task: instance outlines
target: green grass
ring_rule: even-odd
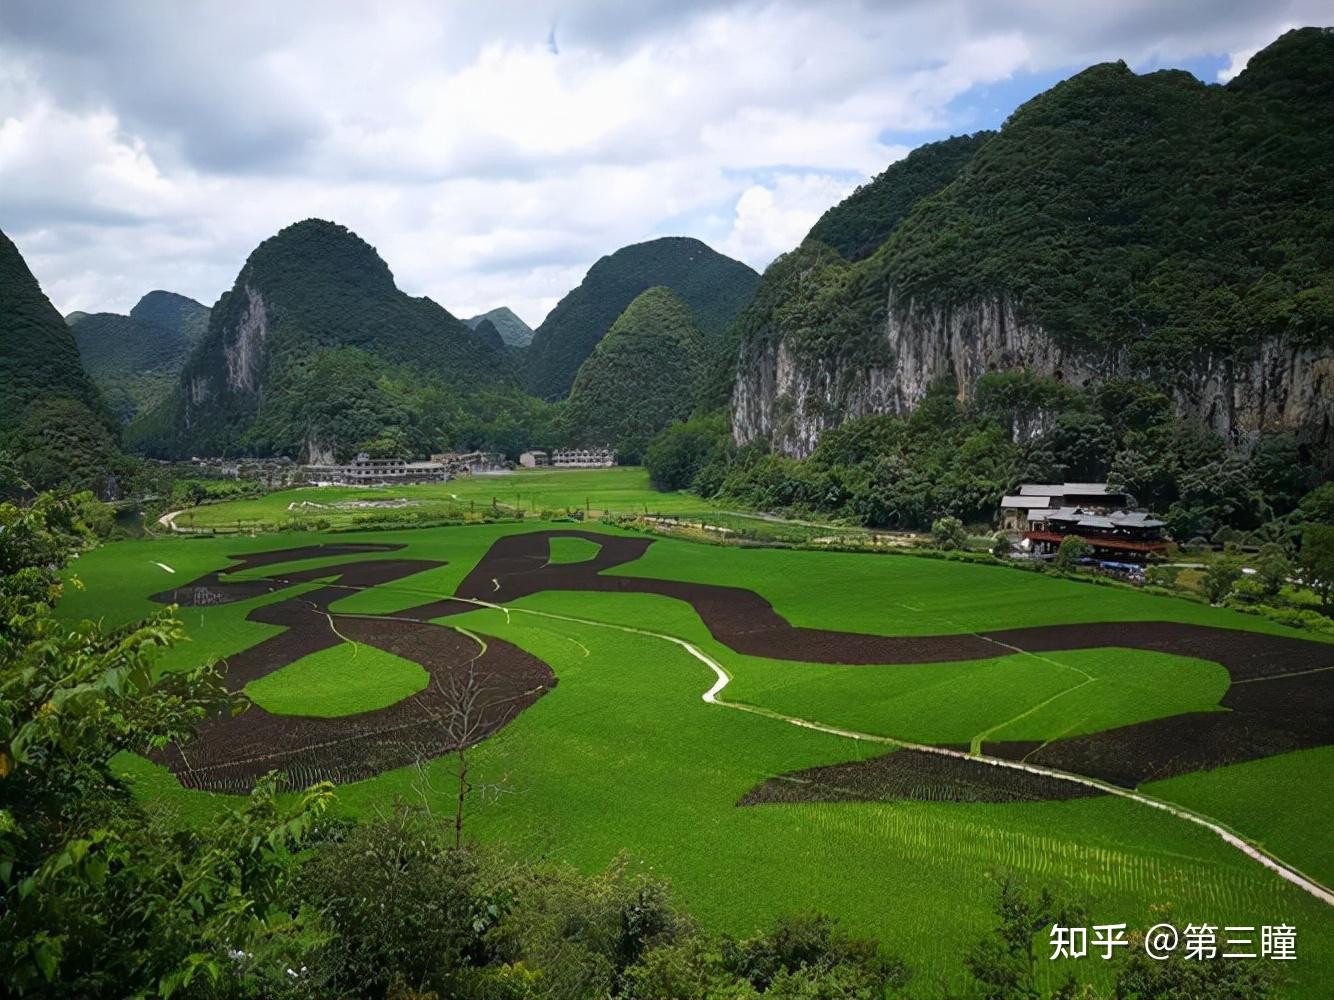
[[[520,511],[529,516],[547,511],[583,510],[592,515],[605,513],[630,514],[700,511],[709,505],[696,496],[682,492],[659,492],[650,486],[647,472],[639,466],[580,470],[548,469],[520,470],[507,474],[460,477],[447,483],[372,487],[304,487],[195,508],[178,515],[176,524],[187,529],[243,530],[326,525],[340,528],[408,519],[480,518],[490,512],[507,517]],[[352,505],[371,503],[402,502],[402,505],[367,509]]]
[[[245,692],[257,705],[274,714],[328,717],[345,716],[389,706],[425,688],[430,678],[420,665],[376,648],[355,642],[311,654],[245,686]]]
[[[915,967],[918,995],[929,998],[961,983],[963,954],[990,925],[990,873],[1003,869],[1062,886],[1089,904],[1093,918],[1147,928],[1165,905],[1182,921],[1240,924],[1295,923],[1308,960],[1285,970],[1298,978],[1284,996],[1324,996],[1321,958],[1334,948],[1334,913],[1199,828],[1130,801],[1113,798],[1002,805],[909,802],[736,807],[745,791],[777,773],[880,753],[883,748],[702,702],[714,675],[678,645],[612,626],[643,628],[686,639],[722,661],[736,677],[724,696],[840,725],[929,741],[965,743],[994,728],[993,738],[1043,738],[1215,705],[1227,680],[1215,664],[1137,651],[1090,650],[932,666],[838,667],[737,656],[713,640],[688,605],[648,594],[543,593],[501,610],[476,610],[448,622],[516,643],[551,664],[561,683],[473,755],[476,781],[508,791],[470,800],[467,834],[592,869],[624,850],[671,879],[684,905],[712,928],[745,934],[783,912],[815,907],[841,915],[852,929],[875,935]],[[890,634],[959,631],[1084,620],[1169,619],[1294,635],[1271,622],[1189,602],[990,567],[907,557],[721,548],[659,539],[642,559],[616,572],[754,587],[796,624]],[[1149,790],[1209,813],[1321,878],[1334,874],[1327,832],[1334,820],[1333,750],[1318,750],[1171,780]],[[62,603],[65,613],[125,620],[150,610],[147,594],[225,564],[225,555],[312,541],[271,537],[124,542],[90,552],[76,567],[88,586]],[[451,591],[499,535],[545,527],[530,523],[367,534],[364,540],[407,544],[403,555],[447,564],[337,602],[339,613],[393,611]],[[339,809],[360,816],[398,798],[448,810],[453,787],[447,759],[339,788]],[[242,620],[258,604],[290,597],[290,591],[237,604],[183,612],[195,642],[172,652],[173,666],[247,647],[276,630]],[[221,797],[184,791],[161,769],[126,755],[117,760],[152,806],[203,823],[216,812]],[[322,674],[354,664],[350,647],[338,647]],[[556,558],[586,558],[588,547],[560,543]],[[1107,975],[1099,962],[1074,967],[1080,977]],[[301,689],[292,666],[271,676]]]
[[[585,539],[573,537],[560,537],[550,540],[548,564],[561,564],[576,563],[588,561],[595,557],[599,548],[596,544]]]

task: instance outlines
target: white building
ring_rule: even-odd
[[[372,459],[365,453],[360,453],[349,463],[324,466],[311,466],[308,470],[309,475],[319,481],[348,485],[363,485],[397,483],[444,482],[452,478],[445,464],[432,461],[419,462],[402,459]]]
[[[555,451],[550,462],[553,466],[569,468],[591,468],[610,467],[616,465],[616,454],[614,450],[607,448],[594,448],[590,449],[563,449]]]

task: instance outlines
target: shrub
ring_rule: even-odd
[[[944,550],[958,550],[966,547],[968,536],[963,524],[957,517],[947,516],[934,520],[931,526],[932,543],[938,548]]]
[[[1052,561],[1052,568],[1060,572],[1074,572],[1081,560],[1088,557],[1092,551],[1091,545],[1076,536],[1067,536],[1062,541],[1055,556]]]

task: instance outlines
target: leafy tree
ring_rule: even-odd
[[[1036,1000],[1040,995],[1038,984],[1038,953],[1035,939],[1042,935],[1054,924],[1080,926],[1083,916],[1083,908],[1062,901],[1047,887],[1035,891],[1014,876],[1005,875],[998,878],[994,912],[998,922],[992,935],[979,942],[965,958],[964,963],[977,985],[979,995],[988,1000]]]
[[[1151,959],[1140,949],[1131,949],[1116,978],[1113,1000],[1253,1000],[1271,1000],[1274,996],[1275,978],[1265,963],[1221,960],[1189,961],[1178,955],[1161,961]]]
[[[820,996],[883,996],[888,988],[903,985],[907,980],[907,970],[901,963],[884,955],[875,941],[851,938],[829,917],[817,914],[800,914],[792,917],[781,918],[772,932],[739,941],[724,938],[722,950],[724,968],[767,996],[777,997]],[[817,990],[808,992],[804,988],[831,981],[847,992]]]
[[[1242,576],[1242,568],[1239,560],[1233,555],[1224,555],[1210,562],[1206,568],[1200,585],[1211,603],[1219,605],[1231,591],[1234,585]]]
[[[935,520],[931,526],[931,532],[933,543],[937,548],[944,550],[954,550],[966,548],[968,537],[967,532],[962,522],[958,518],[947,516]]]
[[[1308,525],[1303,534],[1298,564],[1304,583],[1313,590],[1321,601],[1322,607],[1326,612],[1334,610],[1334,525]]]
[[[0,505],[0,725],[0,935],[10,945],[0,952],[0,993],[22,996],[116,997],[176,993],[197,982],[218,985],[245,973],[228,953],[248,953],[280,980],[282,971],[309,943],[304,923],[289,906],[286,876],[292,852],[303,843],[328,798],[328,788],[316,787],[294,804],[278,803],[274,781],[262,782],[248,802],[198,834],[173,831],[142,811],[111,767],[114,755],[188,739],[200,718],[231,703],[212,667],[165,673],[157,669],[158,654],[181,637],[180,626],[166,610],[145,621],[112,628],[99,623],[58,621],[51,613],[63,585],[57,569],[90,538],[78,502],[43,494],[27,507]]]
[[[1054,556],[1051,563],[1053,569],[1059,572],[1072,573],[1076,571],[1081,560],[1089,557],[1093,551],[1091,546],[1081,538],[1073,535],[1069,535],[1062,539]]]
[[[645,454],[644,463],[653,486],[662,491],[680,490],[693,487],[702,470],[714,462],[725,457],[731,442],[726,416],[723,412],[694,418],[669,424],[653,438]],[[712,495],[701,489],[702,495]]]
[[[295,884],[301,900],[321,913],[332,934],[311,961],[331,994],[383,998],[397,982],[415,990],[454,995],[466,967],[485,958],[481,936],[501,912],[494,901],[486,899],[480,886],[476,860],[466,851],[453,849],[448,827],[414,810],[399,808],[376,820],[352,826],[316,852],[303,864]]]
[[[992,554],[995,558],[1002,559],[1008,558],[1013,550],[1013,546],[1008,535],[1004,531],[999,531],[993,534],[991,549]]]
[[[1298,514],[1303,523],[1334,525],[1334,480],[1323,484],[1303,496],[1299,503]]]
[[[1276,546],[1262,553],[1256,563],[1256,580],[1264,597],[1272,599],[1278,596],[1293,570],[1292,564],[1280,548]]]

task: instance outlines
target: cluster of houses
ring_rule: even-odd
[[[400,458],[372,458],[363,452],[347,463],[303,467],[304,475],[310,482],[350,485],[397,484],[444,482],[462,475],[474,475],[504,472],[512,467],[501,453],[476,451],[465,453],[434,453],[429,461],[411,461]],[[537,450],[522,453],[518,464],[523,467],[601,468],[615,465],[615,451],[603,449],[564,449],[551,452]]]
[[[1123,492],[1111,488],[1105,483],[1070,482],[1057,484],[1022,484],[1017,494],[1003,497],[1000,504],[1002,529],[1021,535],[1021,547],[1041,557],[1053,553],[1067,536],[1075,536],[1090,545],[1094,559],[1102,562],[1140,564],[1166,551],[1169,542],[1163,537],[1164,522],[1148,512],[1130,509],[1131,498]]]

